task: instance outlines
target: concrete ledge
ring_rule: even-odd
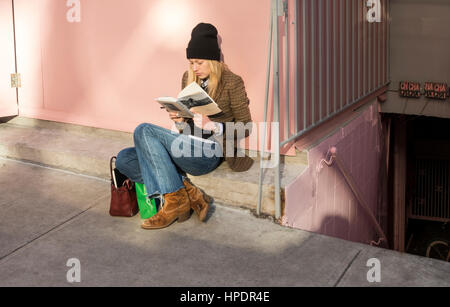
[[[88,127],[22,118],[16,118],[6,123],[0,124],[0,156],[23,161],[27,161],[39,164],[106,179],[110,177],[109,172],[109,160],[111,156],[115,155],[123,148],[133,146],[132,134]]]
[[[87,135],[94,134],[98,137],[104,137],[116,139],[126,139],[133,136],[132,134],[127,132],[98,128],[65,123],[22,117],[18,117],[5,118],[7,124],[10,125],[26,127],[40,129],[45,129],[54,130],[67,133],[86,136]],[[0,123],[2,123],[1,119]]]
[[[212,173],[202,176],[189,176],[192,182],[204,190],[217,201],[224,203],[232,203],[237,206],[247,208],[252,210],[256,210],[258,198],[258,192],[260,171],[259,166],[259,158],[256,158],[254,164],[251,169],[245,172],[231,172],[225,162],[217,169]],[[263,176],[262,202],[261,209],[262,213],[275,216],[275,188],[274,183],[275,169],[263,169]],[[290,183],[307,168],[307,164],[295,163],[281,162],[281,194],[282,208],[284,208],[284,188]]]
[[[134,147],[132,134],[123,132],[54,122],[20,117],[16,117],[0,125],[0,156],[7,158],[43,165],[104,179],[109,179],[109,159],[125,147]],[[190,177],[194,183],[203,189],[217,201],[230,205],[256,210],[260,170],[259,157],[256,156],[254,165],[249,171],[240,173],[231,171],[225,162],[217,170],[204,176]],[[284,201],[284,188],[307,168],[307,152],[298,152],[294,157],[284,156],[281,160],[281,171],[282,201]],[[263,176],[263,192],[262,213],[274,216],[274,169],[264,169]]]

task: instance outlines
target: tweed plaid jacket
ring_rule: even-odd
[[[212,97],[218,105],[222,111],[218,116],[209,116],[210,120],[225,124],[228,122],[241,123],[246,124],[252,122],[249,106],[249,102],[243,81],[241,77],[226,69],[223,73],[215,97]],[[254,161],[246,155],[243,157],[237,157],[237,147],[239,140],[236,131],[232,137],[225,129],[224,133],[223,150],[225,160],[229,166],[233,171],[240,172],[247,171],[252,165]],[[233,155],[227,155],[227,151],[226,144],[230,143],[225,141],[227,138],[231,138],[233,142]],[[187,86],[188,72],[186,71],[183,76],[182,81],[182,88]],[[245,137],[248,137],[251,132],[250,130],[245,130]]]

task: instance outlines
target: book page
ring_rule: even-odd
[[[178,100],[172,97],[160,97],[155,100],[161,103],[166,103],[164,102],[171,103],[176,103],[177,101]]]
[[[179,93],[178,98],[178,99],[182,99],[186,97],[200,94],[201,97],[203,97],[203,99],[209,97],[207,93],[195,82],[193,82],[188,85]]]
[[[209,105],[206,105],[194,107],[191,108],[190,111],[201,114],[206,116],[213,115],[217,114],[221,112],[221,110],[217,105],[211,104],[207,104]]]
[[[196,82],[193,82],[183,89],[178,96],[178,100],[182,102],[185,106],[193,112],[208,116],[209,115],[214,115],[223,112],[214,101]]]
[[[180,112],[180,116],[186,118],[190,118],[194,117],[194,112],[203,115],[207,116],[214,115],[221,113],[222,111],[219,107],[214,101],[196,82],[192,82],[192,83],[185,87],[178,95],[178,99],[171,97],[160,97],[155,99],[170,112]]]
[[[176,98],[170,97],[160,97],[155,100],[158,102],[164,107],[165,107],[167,111],[172,112],[180,112],[180,117],[188,118],[192,118],[194,115],[186,106],[175,99]]]

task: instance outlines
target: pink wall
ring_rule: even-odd
[[[13,27],[12,4],[12,0],[0,0],[0,117],[4,116],[17,115],[18,110],[16,96],[16,89],[10,88],[10,74],[15,72],[14,45]]]
[[[20,91],[20,114],[24,116],[132,132],[141,122],[151,122],[168,128],[172,125],[165,111],[160,110],[154,98],[165,95],[174,96],[180,91],[182,73],[188,68],[185,52],[192,28],[199,22],[210,22],[216,26],[222,39],[222,48],[226,62],[233,71],[243,77],[251,103],[251,110],[255,121],[262,121],[265,86],[265,77],[270,7],[270,1],[252,0],[215,0],[211,1],[187,0],[81,0],[81,23],[68,23],[66,1],[48,0],[31,1],[27,0],[15,0],[18,68],[22,76],[22,87]]]
[[[381,163],[382,145],[381,137],[382,133],[378,109],[378,102],[374,103],[358,117],[348,124],[340,128],[338,132],[329,137],[308,152],[309,166],[293,183],[286,188],[286,205],[283,220],[284,225],[358,242],[365,243],[378,239],[375,228],[361,207],[336,165],[329,167],[325,165],[321,171],[317,171],[320,161],[325,157],[330,147],[336,146],[338,155],[352,176],[368,205],[376,217],[384,216],[383,207],[379,202],[381,176],[379,172]]]

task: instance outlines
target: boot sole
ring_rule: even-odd
[[[180,215],[175,219],[171,222],[166,225],[162,226],[146,226],[143,224],[141,224],[141,228],[142,228],[146,230],[151,230],[167,228],[168,227],[177,221],[180,223],[187,221],[190,217],[190,209],[189,211]]]

